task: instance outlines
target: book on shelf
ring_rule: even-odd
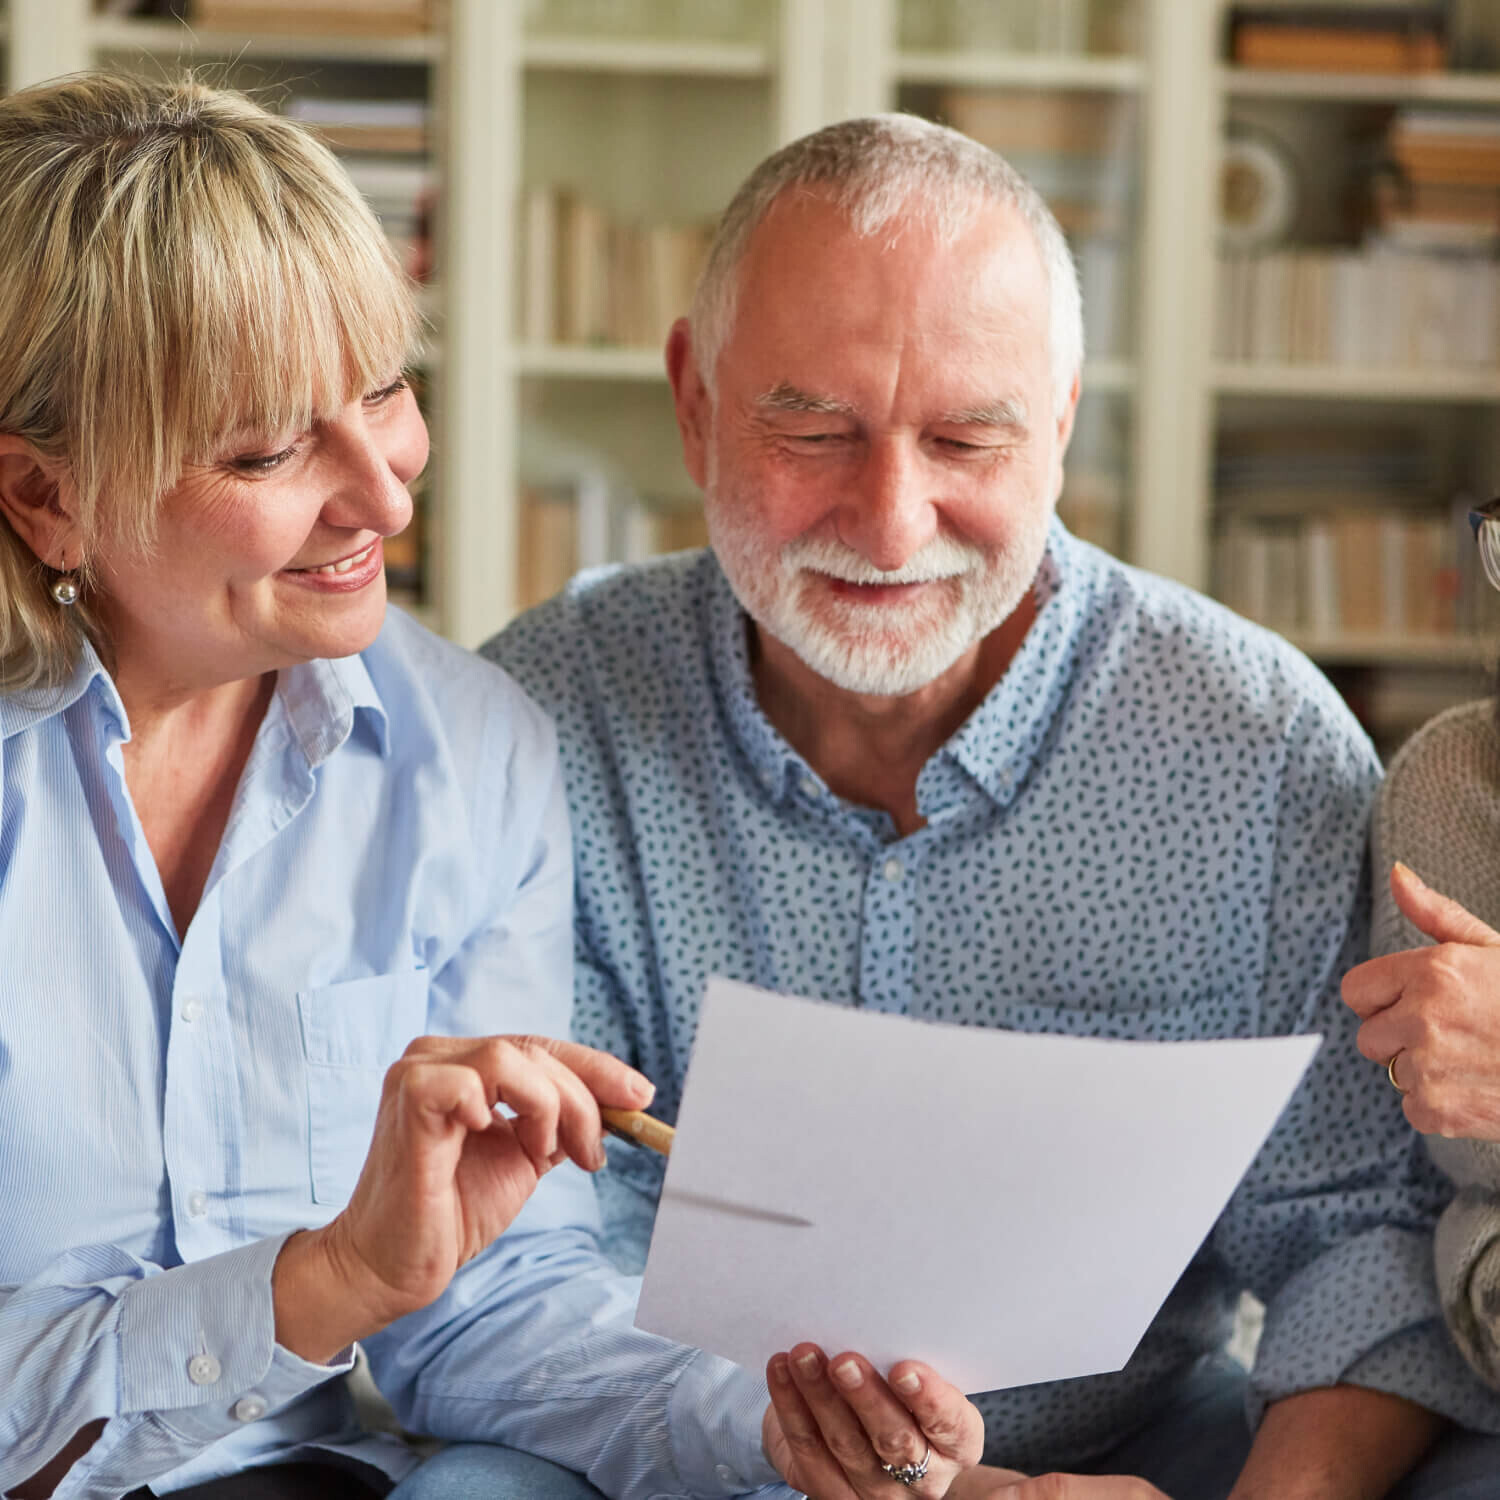
[[[525,188],[517,214],[518,256],[516,327],[523,343],[635,347],[660,345],[674,320],[687,311],[712,230],[704,224],[644,224],[614,217],[588,196],[555,184]]]
[[[322,94],[294,95],[285,106],[285,115],[312,129],[331,149],[343,153],[369,153],[387,155],[425,155],[428,149],[430,112],[425,99],[350,99]]]
[[[1096,91],[960,89],[944,90],[938,108],[947,124],[1005,156],[1032,154],[1064,154],[1094,156],[1133,152],[1137,117],[1131,100]]]
[[[1222,521],[1214,542],[1215,593],[1227,606],[1267,627],[1328,642],[1351,638],[1424,639],[1465,636],[1500,627],[1500,610],[1464,584],[1464,573],[1473,571],[1472,544],[1447,513],[1378,508],[1331,510],[1310,514],[1228,514]]]
[[[1232,61],[1247,68],[1376,73],[1417,73],[1443,70],[1448,64],[1449,46],[1446,7],[1433,4],[1236,6],[1230,12],[1230,53]]]
[[[442,0],[190,0],[189,19],[208,28],[360,38],[389,37],[420,34],[433,29],[439,21],[438,10]]]
[[[1213,347],[1218,358],[1232,362],[1310,364],[1407,369],[1494,369],[1500,349],[1500,299],[1496,298],[1500,269],[1484,241],[1441,251],[1423,240],[1410,245],[1377,238],[1360,250],[1314,249],[1221,254]]]
[[[706,546],[707,530],[701,505],[647,501],[614,489],[597,478],[591,486],[587,480],[577,485],[527,485],[521,495],[518,559],[518,607],[526,609],[558,593],[578,571],[612,562],[636,562],[667,553]]]

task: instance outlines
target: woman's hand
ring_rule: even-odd
[[[788,1354],[774,1355],[766,1369],[772,1404],[763,1419],[763,1443],[768,1457],[790,1485],[816,1500],[895,1500],[907,1493],[933,1500],[947,1493],[956,1476],[978,1463],[983,1443],[983,1421],[974,1405],[927,1366],[911,1361],[900,1362],[882,1379],[866,1359],[850,1352],[829,1360],[815,1344],[799,1344]],[[926,1474],[906,1487],[883,1467],[920,1466],[926,1456]]]
[[[477,1038],[422,1037],[412,1042],[385,1078],[372,1144],[348,1206],[326,1227],[289,1238],[273,1271],[277,1342],[306,1359],[325,1363],[347,1345],[436,1300],[458,1270],[508,1227],[548,1169],[570,1158],[589,1171],[603,1165],[598,1105],[639,1109],[655,1091],[644,1077],[614,1057],[574,1043],[532,1036]],[[495,1112],[498,1103],[514,1113],[512,1119]]]
[[[1374,958],[1350,971],[1343,980],[1343,999],[1363,1020],[1356,1043],[1362,1055],[1390,1068],[1393,1080],[1403,1093],[1406,1118],[1419,1132],[1500,1141],[1500,935],[1457,903],[1427,887],[1411,870],[1398,862],[1391,871],[1391,892],[1400,911],[1437,945]]]

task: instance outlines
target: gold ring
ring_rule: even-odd
[[[1407,1094],[1408,1090],[1402,1087],[1396,1078],[1395,1067],[1397,1061],[1404,1051],[1404,1047],[1398,1049],[1389,1060],[1386,1066],[1387,1076],[1392,1087],[1403,1097]]]

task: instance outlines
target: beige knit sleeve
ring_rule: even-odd
[[[1409,865],[1426,883],[1457,901],[1492,926],[1500,927],[1500,738],[1493,699],[1450,710],[1423,728],[1402,750],[1391,767],[1377,807],[1372,835],[1372,952],[1378,955],[1425,945],[1430,941],[1401,916],[1390,895],[1389,872],[1395,860]],[[1433,1160],[1456,1182],[1460,1192],[1439,1221],[1435,1246],[1436,1272],[1444,1313],[1457,1344],[1474,1368],[1490,1383],[1500,1387],[1500,1144],[1427,1138]]]

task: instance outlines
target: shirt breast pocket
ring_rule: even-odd
[[[347,1201],[363,1165],[373,1134],[384,1074],[410,1041],[426,1032],[429,989],[426,971],[357,979],[297,993],[307,1079],[311,1189],[315,1202],[341,1205]]]

